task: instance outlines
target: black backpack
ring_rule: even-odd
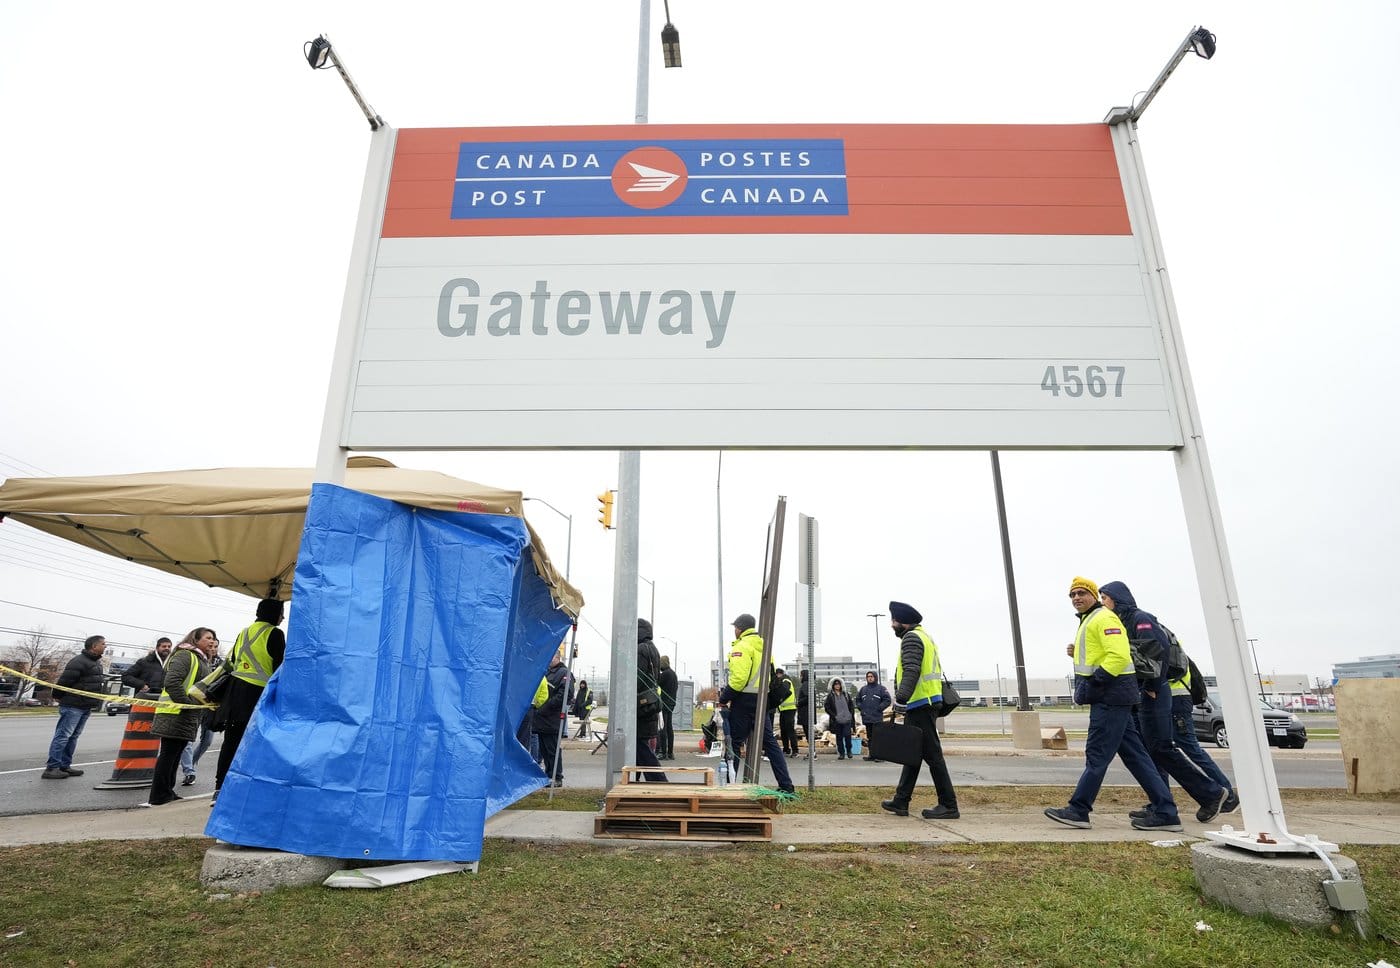
[[[1190,669],[1191,661],[1182,647],[1175,633],[1159,621],[1159,626],[1166,635],[1170,645],[1166,658],[1168,680],[1176,680],[1185,676]]]
[[[1189,690],[1193,705],[1200,705],[1207,701],[1208,695],[1205,678],[1194,662],[1188,656],[1187,661],[1190,674]]]
[[[770,662],[770,679],[766,702],[766,709],[770,712],[774,711],[787,697],[789,679],[778,679],[774,667]]]

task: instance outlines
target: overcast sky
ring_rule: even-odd
[[[369,138],[367,126],[334,72],[310,72],[300,46],[326,31],[374,107],[395,127],[631,123],[636,92],[637,4],[633,3],[312,3],[240,8],[188,4],[12,3],[0,7],[0,92],[7,116],[0,274],[0,476],[89,475],[200,467],[313,465]],[[1141,143],[1210,452],[1246,627],[1263,671],[1329,677],[1332,662],[1400,650],[1393,629],[1370,620],[1395,591],[1397,527],[1396,246],[1400,7],[1382,2],[1338,5],[1242,2],[1209,16],[1220,50],[1211,62],[1188,57],[1140,122]],[[640,572],[656,582],[657,642],[698,679],[718,651],[720,622],[757,609],[765,529],[777,497],[821,522],[822,654],[875,658],[877,613],[894,597],[919,606],[951,675],[1011,675],[1010,630],[987,454],[963,452],[727,452],[723,459],[723,608],[716,601],[715,453],[644,454]],[[1095,123],[1150,83],[1202,10],[1171,4],[758,4],[736,0],[673,0],[686,67],[666,72],[652,49],[651,122]],[[1075,625],[1065,594],[1074,574],[1125,581],[1212,668],[1173,461],[1167,453],[1005,453],[1002,459],[1028,668],[1033,676],[1069,673],[1063,649]],[[0,626],[144,645],[209,624],[227,641],[252,617],[252,601],[99,557],[10,522],[0,526]],[[597,492],[616,485],[616,453],[397,453],[390,458],[541,497],[574,516],[572,575],[588,600],[580,635],[582,672],[607,668],[614,537],[594,523]],[[783,576],[775,639],[780,664],[795,655],[792,569]],[[526,508],[557,562],[565,560],[566,523],[537,504]],[[896,640],[880,625],[881,659],[888,670]]]

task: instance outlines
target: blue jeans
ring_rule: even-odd
[[[744,693],[738,696],[730,703],[729,724],[730,732],[738,744],[746,744],[751,737],[756,718],[757,695]],[[762,732],[762,750],[767,756],[779,789],[790,792],[795,789],[786,764],[786,759],[774,734],[770,717],[765,717]]]
[[[183,775],[193,775],[197,772],[195,768],[199,760],[212,744],[212,733],[207,727],[201,726],[197,740],[187,743],[181,753],[179,763],[180,769]]]
[[[1164,783],[1168,776],[1175,779],[1201,806],[1212,806],[1219,802],[1223,786],[1202,772],[1173,742],[1173,698],[1168,687],[1157,689],[1155,698],[1149,697],[1144,691],[1139,709],[1139,722],[1144,743]]]
[[[1069,801],[1069,808],[1081,817],[1088,818],[1112,758],[1117,755],[1149,797],[1150,809],[1159,816],[1173,823],[1179,821],[1176,805],[1140,737],[1132,707],[1093,703],[1090,707],[1090,720],[1085,750],[1086,766]]]
[[[47,769],[68,769],[72,764],[77,743],[92,710],[66,705],[59,705],[58,718],[48,754]]]
[[[1217,783],[1233,792],[1233,785],[1227,776],[1214,760],[1202,748],[1197,737],[1192,717],[1193,705],[1189,696],[1172,696],[1172,719],[1174,740],[1186,757]]]

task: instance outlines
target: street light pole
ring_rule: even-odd
[[[640,580],[649,584],[650,588],[650,598],[649,621],[654,627],[655,623],[654,609],[655,601],[655,582],[642,576],[638,575]]]
[[[1255,643],[1258,637],[1245,639],[1249,645],[1256,672],[1256,679],[1259,691],[1260,700],[1267,702],[1263,688],[1262,677],[1258,664],[1257,653],[1255,649]]]
[[[868,616],[875,620],[875,629],[876,667],[877,679],[883,681],[882,676],[879,641],[880,637],[880,628],[879,619],[885,617],[885,613],[868,613]]]

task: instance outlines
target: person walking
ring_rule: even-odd
[[[286,646],[285,635],[279,627],[285,616],[284,603],[277,599],[264,599],[257,604],[255,622],[238,633],[231,653],[232,679],[215,717],[216,727],[221,725],[225,733],[217,762],[214,797],[215,801],[270,676],[282,665]]]
[[[851,741],[855,718],[855,707],[851,696],[845,692],[843,681],[839,677],[832,679],[824,704],[831,730],[835,734],[839,760],[850,758],[852,745]]]
[[[658,686],[661,667],[661,656],[654,643],[651,622],[638,618],[637,708],[637,725],[636,764],[640,766],[661,767],[656,755],[657,737],[659,733],[662,705]],[[659,771],[641,774],[643,780],[655,782],[668,782],[668,777]]]
[[[175,791],[175,780],[181,754],[197,736],[203,712],[200,708],[185,709],[180,706],[197,704],[188,691],[207,671],[203,655],[209,651],[215,638],[213,630],[205,627],[196,627],[176,645],[165,665],[165,679],[150,731],[161,739],[148,801],[141,806],[156,807],[182,798]]]
[[[1100,587],[1100,601],[1104,607],[1113,610],[1126,629],[1130,643],[1139,643],[1140,655],[1160,656],[1159,671],[1150,681],[1143,681],[1142,670],[1137,670],[1141,693],[1138,709],[1138,725],[1145,745],[1164,783],[1171,777],[1200,805],[1195,815],[1199,822],[1208,823],[1224,809],[1231,792],[1228,785],[1216,782],[1187,757],[1174,743],[1172,721],[1172,697],[1169,677],[1170,639],[1154,615],[1138,607],[1129,588],[1122,581],[1111,581]],[[1138,811],[1140,817],[1147,811]]]
[[[659,735],[658,760],[674,760],[674,740],[673,717],[678,686],[678,678],[671,665],[669,656],[659,655],[660,670],[658,678],[658,686],[661,703],[662,726]]]
[[[779,678],[782,698],[778,706],[780,740],[785,755],[794,756],[798,755],[798,741],[795,723],[797,714],[797,697],[795,685],[786,674],[784,669],[778,668],[774,674]]]
[[[917,727],[922,734],[922,763],[927,764],[938,800],[937,806],[921,810],[921,817],[930,820],[952,820],[960,817],[956,794],[944,757],[935,725],[942,702],[942,668],[936,645],[921,624],[923,615],[906,603],[891,601],[888,608],[892,630],[900,640],[900,655],[895,670],[895,692],[891,709],[904,714],[905,725]],[[882,808],[899,816],[907,816],[920,771],[920,763],[904,765],[893,799],[882,801]]]
[[[856,705],[859,710],[862,722],[866,729],[866,751],[862,759],[873,762],[883,762],[870,755],[870,740],[874,731],[878,729],[884,718],[884,711],[892,705],[892,698],[887,688],[879,682],[877,671],[868,671],[866,675],[866,683],[861,687],[856,696]]]
[[[1078,637],[1066,649],[1074,661],[1074,703],[1091,707],[1085,751],[1085,767],[1065,808],[1045,808],[1045,817],[1070,827],[1089,829],[1092,809],[1110,763],[1116,754],[1149,797],[1150,816],[1131,819],[1134,829],[1182,831],[1175,802],[1157,770],[1137,730],[1133,709],[1139,698],[1135,669],[1131,660],[1127,633],[1116,614],[1101,604],[1097,585],[1086,577],[1073,578],[1068,596],[1079,617]]]
[[[61,779],[83,775],[84,771],[72,767],[76,746],[92,711],[101,706],[102,700],[55,689],[59,709],[45,769],[41,776],[45,779]],[[85,639],[83,651],[69,660],[55,685],[87,692],[99,692],[103,683],[104,673],[100,659],[105,649],[105,636],[93,635]]]
[[[561,652],[556,652],[536,694],[532,723],[532,728],[537,738],[539,749],[539,761],[547,776],[555,787],[563,787],[563,765],[559,750],[560,721],[570,696],[568,673]]]
[[[578,730],[573,738],[588,740],[589,736],[591,712],[595,705],[592,692],[586,681],[581,679],[575,692],[575,696],[570,712],[579,722]]]
[[[122,684],[133,689],[135,695],[142,697],[158,696],[163,689],[164,679],[164,668],[173,647],[172,639],[162,636],[156,642],[153,650],[134,663],[123,672],[121,678]]]
[[[179,766],[183,775],[182,786],[192,786],[197,781],[197,763],[212,744],[211,724],[215,710],[210,708],[200,712],[200,720],[198,738],[185,746],[180,755]],[[202,644],[196,643],[205,670],[201,678],[210,674],[218,665],[219,659],[218,654],[219,640],[212,631]]]
[[[733,621],[736,639],[731,645],[728,663],[728,680],[719,695],[720,702],[727,704],[730,730],[736,748],[748,743],[758,720],[757,709],[764,641],[754,628],[756,621],[750,613],[742,613]],[[765,715],[761,730],[761,747],[768,760],[780,790],[789,793],[795,792],[783,752],[774,735],[771,720]]]

